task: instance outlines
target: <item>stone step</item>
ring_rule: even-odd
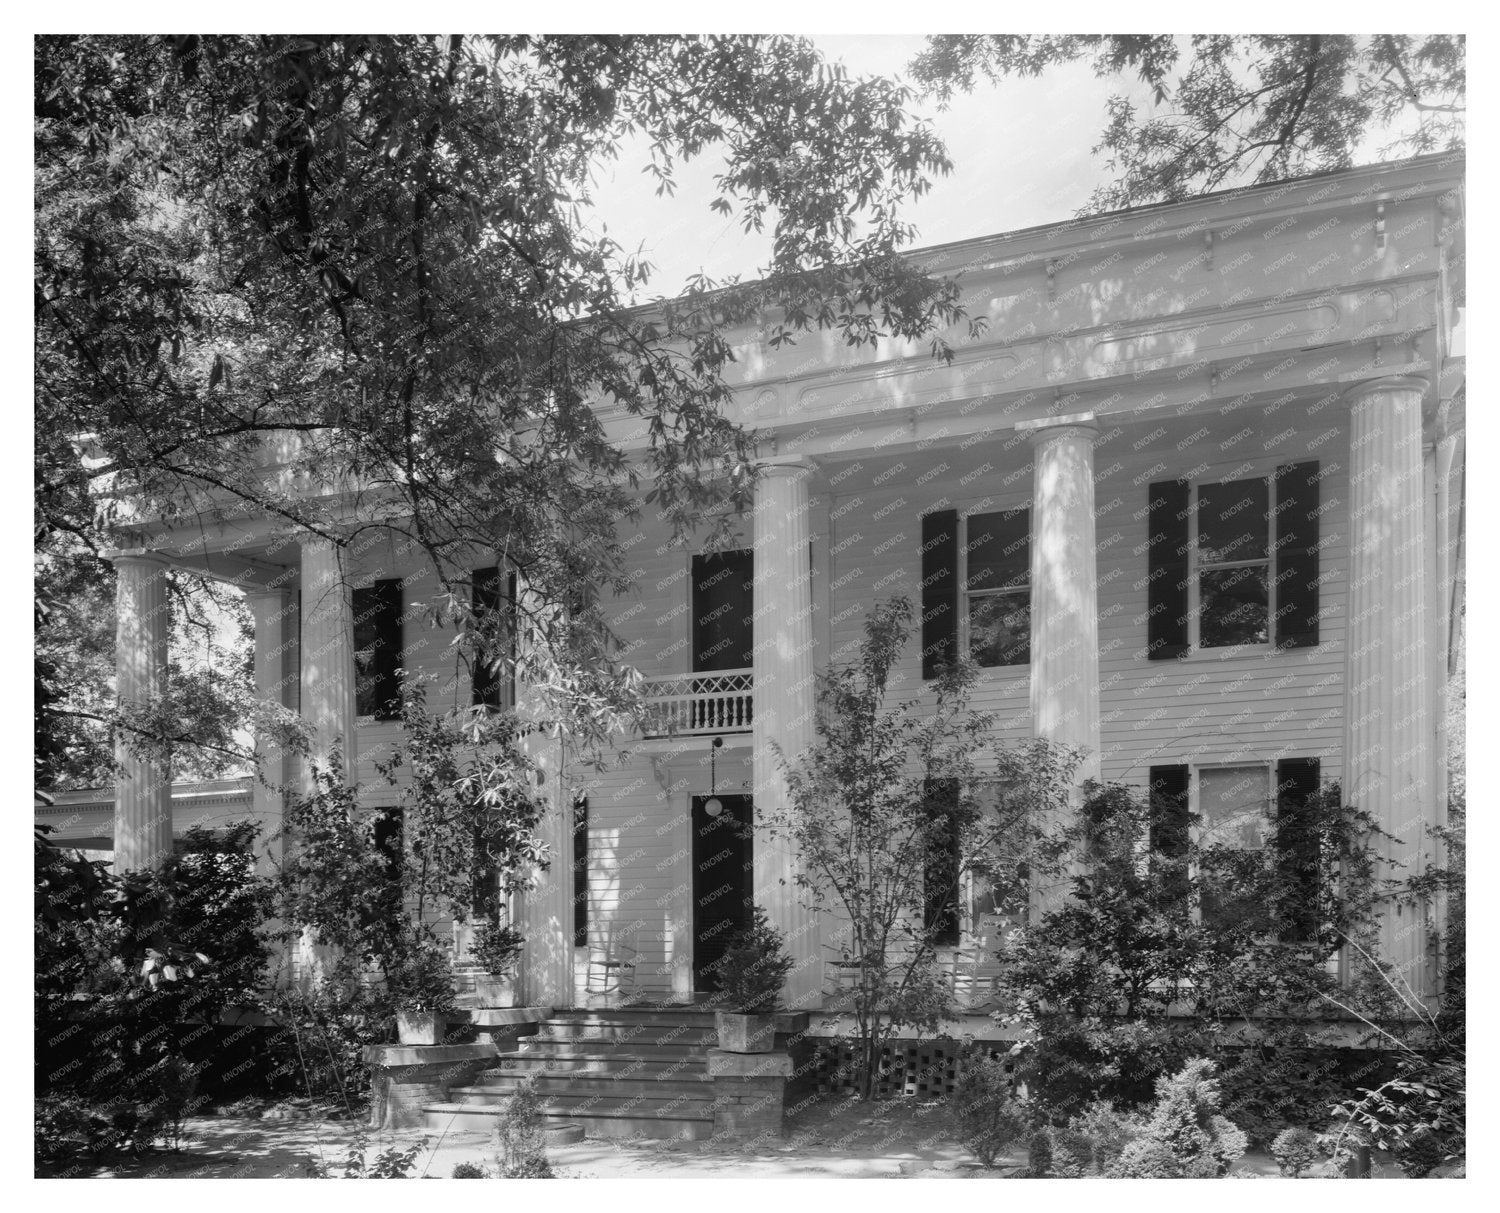
[[[714,1045],[718,1039],[715,1027],[684,1024],[676,1025],[663,1025],[647,1022],[622,1023],[561,1020],[553,1018],[540,1023],[536,1032],[528,1035],[529,1040],[605,1040],[646,1044]]]
[[[712,1044],[660,1044],[648,1041],[616,1041],[605,1038],[593,1039],[564,1039],[529,1036],[520,1038],[517,1042],[520,1051],[531,1056],[571,1057],[576,1056],[644,1056],[660,1062],[689,1057],[705,1058]]]
[[[714,1123],[711,1112],[697,1115],[697,1106],[669,1108],[645,1107],[646,1101],[664,1105],[666,1101],[618,1100],[608,1107],[594,1106],[582,1112],[574,1108],[553,1110],[550,1101],[544,1115],[554,1123],[574,1123],[582,1125],[589,1138],[707,1139],[712,1134]],[[448,1102],[426,1105],[423,1109],[425,1128],[435,1132],[493,1131],[505,1110],[504,1104],[472,1104]]]
[[[618,1007],[614,1008],[554,1008],[545,1018],[550,1021],[580,1023],[636,1024],[645,1023],[655,1026],[685,1026],[714,1028],[714,1011],[687,1007],[658,1009],[654,1008]]]
[[[622,1074],[575,1072],[550,1073],[544,1072],[513,1072],[508,1074],[488,1075],[477,1085],[450,1088],[450,1099],[457,1101],[460,1094],[488,1094],[505,1098],[534,1081],[538,1092],[545,1096],[557,1094],[645,1095],[672,1098],[680,1094],[692,1097],[710,1097],[713,1081],[706,1072],[643,1077],[627,1073]]]
[[[710,1108],[714,1099],[714,1083],[663,1084],[659,1083],[632,1083],[628,1082],[604,1087],[575,1087],[565,1083],[558,1087],[544,1087],[540,1091],[541,1107],[553,1112],[561,1108],[641,1108],[645,1110],[681,1108],[686,1113],[702,1104]],[[449,1104],[506,1104],[514,1093],[497,1087],[453,1087],[449,1091]],[[643,1090],[618,1090],[627,1087],[640,1086]]]
[[[554,1056],[543,1053],[512,1052],[499,1054],[499,1065],[480,1074],[481,1081],[491,1075],[511,1075],[531,1073],[613,1073],[625,1076],[650,1077],[669,1077],[679,1074],[701,1074],[707,1072],[707,1058],[694,1056],[674,1059],[663,1059],[645,1054],[634,1054],[621,1052],[567,1056]]]

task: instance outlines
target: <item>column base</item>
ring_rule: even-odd
[[[788,1082],[794,1071],[793,1058],[786,1052],[743,1054],[711,1049],[708,1054],[708,1070],[713,1086],[714,1136],[778,1138],[785,1136],[785,1111]]]

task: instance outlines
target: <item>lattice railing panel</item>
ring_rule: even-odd
[[[922,1099],[946,1098],[954,1092],[965,1059],[985,1054],[1006,1060],[1009,1068],[1008,1045],[1001,1043],[942,1041],[917,1042],[898,1040],[883,1046],[876,1094],[878,1098],[916,1097]],[[819,1093],[834,1094],[854,1091],[856,1078],[856,1049],[852,1042],[842,1039],[818,1041],[812,1072]]]
[[[647,679],[645,688],[646,708],[643,720],[643,732],[650,737],[751,732],[753,707],[753,673],[749,668]]]

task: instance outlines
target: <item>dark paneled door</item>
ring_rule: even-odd
[[[715,797],[699,796],[692,797],[693,928],[694,942],[693,963],[695,991],[710,992],[719,989],[718,970],[729,937],[750,922],[753,899],[752,860],[752,799],[745,795],[719,795]],[[722,811],[712,817],[705,808],[712,799],[722,804]]]

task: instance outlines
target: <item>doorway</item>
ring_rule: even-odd
[[[695,992],[714,992],[720,988],[719,969],[729,938],[752,921],[753,889],[752,797],[744,795],[693,796],[692,801],[693,987]],[[710,814],[708,806],[717,800],[719,812]]]

